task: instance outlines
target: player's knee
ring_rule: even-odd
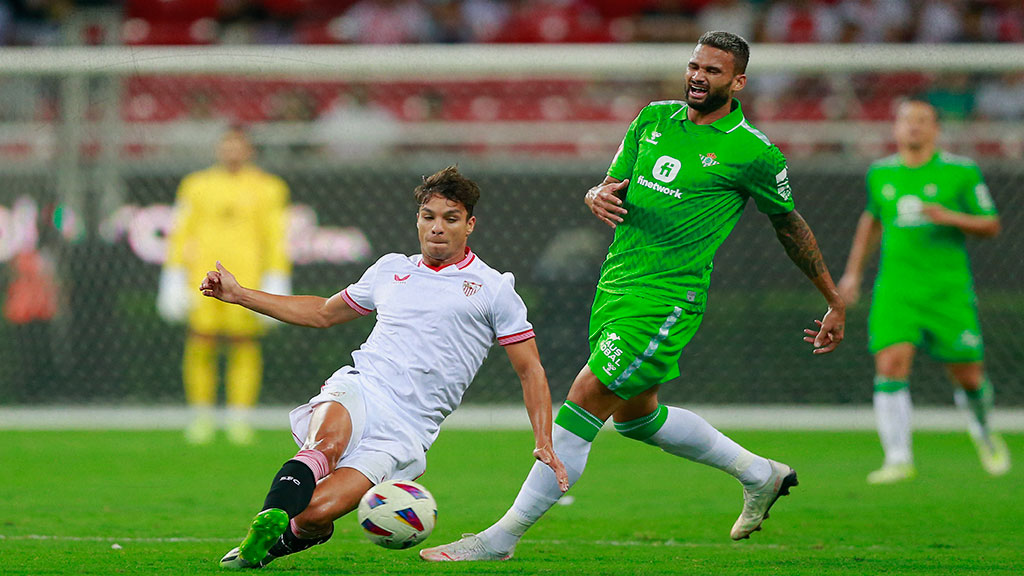
[[[311,449],[316,450],[323,454],[327,462],[327,471],[333,471],[342,457],[347,446],[347,441],[343,444],[337,440],[328,438],[324,438],[313,442],[307,442],[302,449]]]
[[[959,385],[964,389],[970,391],[974,391],[978,390],[983,386],[985,379],[984,374],[977,374],[969,373],[967,374],[960,374],[956,375],[956,379]]]
[[[876,371],[877,375],[887,379],[905,379],[909,376],[910,363],[902,358],[896,357],[887,357],[878,357],[876,364]]]
[[[911,368],[915,353],[914,347],[908,344],[897,344],[883,349],[876,353],[875,357],[876,375],[891,380],[905,380],[909,377]]]

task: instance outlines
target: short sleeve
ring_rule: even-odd
[[[493,325],[498,343],[503,346],[525,341],[535,337],[532,326],[527,319],[527,309],[524,303],[514,288],[514,276],[510,273],[504,273],[501,278],[501,283],[494,301],[492,311]]]
[[[383,262],[391,255],[385,255],[367,269],[358,281],[350,285],[345,289],[341,293],[343,300],[351,307],[362,315],[367,315],[377,308],[374,298],[374,288],[379,271]]]
[[[633,168],[637,158],[638,150],[638,131],[643,111],[643,109],[630,125],[606,174],[621,181],[632,177]]]
[[[865,211],[869,213],[877,219],[880,219],[880,208],[877,201],[875,189],[872,179],[873,173],[873,169],[869,169],[866,176],[865,181],[867,192],[867,197]]]
[[[788,213],[794,209],[794,205],[786,160],[784,156],[777,146],[770,146],[751,163],[746,171],[743,185],[754,200],[759,211],[769,215]]]
[[[988,216],[997,214],[997,210],[994,202],[991,197],[988,187],[985,182],[978,166],[971,166],[968,170],[962,201],[965,211],[970,214],[977,215]]]

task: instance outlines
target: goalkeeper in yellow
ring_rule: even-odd
[[[212,441],[216,428],[214,409],[217,397],[218,353],[223,346],[227,353],[226,388],[228,439],[243,445],[252,441],[253,434],[248,414],[257,401],[262,377],[262,355],[258,340],[267,330],[266,319],[245,309],[194,295],[211,262],[218,260],[231,269],[241,282],[251,282],[269,293],[290,294],[290,265],[286,244],[286,212],[288,189],[285,181],[252,165],[253,148],[243,129],[231,128],[224,134],[217,148],[218,164],[186,176],[179,185],[175,205],[175,221],[168,240],[168,254],[161,274],[157,306],[161,317],[171,322],[187,322],[188,330],[183,363],[183,376],[187,403],[193,408],[193,420],[185,432],[188,442],[200,444]]]

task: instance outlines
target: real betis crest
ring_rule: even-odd
[[[717,160],[716,154],[712,152],[707,154],[701,154],[699,155],[701,159],[702,167],[708,167],[721,164]]]
[[[463,286],[463,292],[467,297],[471,296],[477,292],[483,285],[480,283],[468,281],[464,281]]]

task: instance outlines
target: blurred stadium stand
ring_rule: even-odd
[[[561,399],[586,353],[586,320],[597,274],[610,234],[582,206],[582,193],[601,178],[629,122],[646,102],[680,96],[683,62],[699,32],[722,23],[762,43],[754,46],[750,86],[740,95],[750,118],[788,154],[797,204],[816,231],[834,275],[840,272],[863,201],[863,173],[870,161],[893,151],[889,136],[894,104],[904,95],[925,94],[946,118],[943,147],[979,159],[1004,218],[1004,235],[971,245],[990,369],[1001,403],[1024,406],[1024,384],[1017,375],[1024,343],[1024,247],[1018,231],[1024,224],[1018,192],[1024,180],[1024,76],[1018,70],[1024,17],[1019,2],[733,1],[584,2],[571,0],[338,2],[325,0],[128,0],[124,3],[17,0],[0,6],[0,118],[0,296],[27,273],[16,256],[27,251],[40,254],[34,281],[56,293],[56,313],[29,321],[0,320],[0,404],[95,403],[162,404],[181,401],[180,356],[182,329],[163,323],[155,313],[155,294],[170,205],[180,177],[209,162],[214,141],[228,123],[246,123],[261,150],[260,163],[287,179],[292,191],[296,291],[326,295],[341,289],[383,252],[415,252],[411,191],[421,176],[455,161],[485,189],[473,246],[493,267],[516,272],[518,288],[529,305],[555,398]],[[799,340],[801,326],[821,314],[819,297],[786,258],[765,219],[751,208],[718,256],[706,322],[683,358],[683,380],[665,388],[665,400],[692,403],[868,404],[872,362],[866,351],[865,304],[851,311],[849,342],[831,358],[811,358]],[[365,321],[322,333],[281,326],[266,339],[266,403],[293,404],[344,362],[371,327]],[[503,354],[494,353],[467,398],[482,402],[516,402],[519,392]],[[949,405],[951,393],[938,366],[923,361],[914,377],[915,402]],[[536,73],[523,66],[501,74],[507,42],[540,47]],[[368,62],[412,60],[446,44],[469,44],[425,55],[435,61],[418,73],[399,74],[359,63]],[[570,71],[544,67],[564,52],[585,64]],[[614,63],[616,53],[641,55],[634,72]],[[196,63],[194,70],[159,71],[162,64]],[[815,57],[843,61],[845,66],[814,65]],[[981,59],[968,50],[1006,49]],[[899,65],[913,54],[928,65]],[[856,50],[876,45],[869,61]],[[370,46],[397,42],[431,46]],[[864,23],[888,22],[883,31]]]

